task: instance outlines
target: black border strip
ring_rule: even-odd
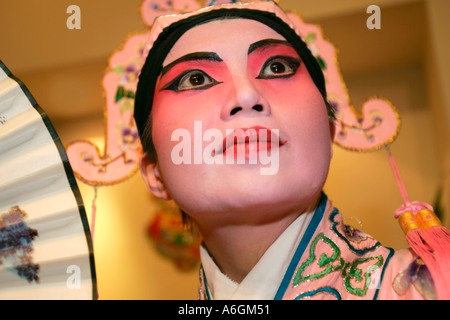
[[[89,251],[89,255],[92,284],[92,297],[94,300],[98,299],[98,295],[96,273],[93,246],[89,225],[84,205],[78,185],[63,145],[58,135],[46,113],[39,105],[23,82],[11,73],[11,72],[0,59],[0,66],[7,76],[17,82],[24,93],[27,97],[31,104],[40,115],[57,148],[66,173],[67,178],[78,205],[78,209],[83,226]]]

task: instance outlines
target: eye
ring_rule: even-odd
[[[211,77],[201,70],[189,70],[184,72],[173,80],[167,85],[160,90],[171,90],[177,92],[191,90],[195,90],[206,89],[220,83]]]
[[[265,62],[257,78],[258,79],[266,79],[285,78],[289,77],[295,74],[300,64],[300,60],[292,57],[286,56],[276,56],[272,57]]]

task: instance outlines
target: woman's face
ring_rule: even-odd
[[[269,217],[271,212],[304,208],[319,195],[327,175],[332,152],[331,127],[323,99],[296,51],[286,42],[285,38],[266,25],[250,19],[228,19],[209,22],[190,29],[177,41],[163,63],[163,70],[156,86],[152,113],[153,121],[152,135],[158,159],[157,170],[168,193],[182,209],[198,222],[204,219],[226,215],[244,218],[243,213],[249,214],[252,221]],[[230,139],[235,129],[243,129],[237,134],[238,140]],[[144,177],[155,173],[151,170],[143,170]]]

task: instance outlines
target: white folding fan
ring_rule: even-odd
[[[50,121],[23,83],[12,74],[0,60],[0,299],[96,299],[97,291],[93,250],[88,223],[80,193],[63,147]]]

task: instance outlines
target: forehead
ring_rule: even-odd
[[[284,37],[266,25],[258,21],[249,19],[239,18],[215,20],[196,26],[186,31],[178,40],[174,45],[164,61],[163,66],[164,66],[187,54],[195,52],[213,52],[225,54],[242,50],[246,52],[251,44],[264,39],[272,39],[285,40]]]

